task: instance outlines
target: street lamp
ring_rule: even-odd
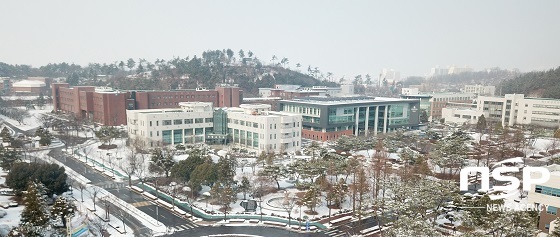
[[[111,155],[113,154],[109,152],[105,154],[110,158],[107,159],[111,160]],[[103,165],[105,171],[105,167],[104,162],[103,160]]]
[[[157,201],[159,197],[158,191],[157,178],[155,181],[156,201],[156,219],[158,226],[159,224],[159,205]]]
[[[102,159],[101,158],[101,151],[99,150],[97,150],[98,156],[98,158]],[[99,166],[99,162],[97,162],[98,164]],[[95,160],[96,160],[96,159],[95,158]],[[95,167],[95,164],[94,165]]]
[[[173,206],[172,210],[173,209],[175,208],[175,188],[177,184],[176,182],[172,182],[170,183],[171,191],[171,195]]]
[[[86,148],[84,148],[82,149],[84,156],[85,154],[85,162],[87,166],[88,159],[86,151]]]

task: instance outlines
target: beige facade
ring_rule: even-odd
[[[528,204],[541,204],[547,206],[541,210],[539,220],[539,229],[547,234],[552,229],[554,220],[560,216],[560,165],[552,165],[547,167],[550,172],[550,179],[546,183],[540,184],[532,184],[530,189],[528,193]],[[532,173],[531,177],[536,179],[540,177],[540,174],[536,173]]]
[[[301,149],[301,138],[302,116],[297,114],[270,111],[271,106],[266,104],[243,104],[238,108],[230,108],[227,110],[228,120],[228,132],[233,138],[232,143],[246,149],[260,153],[263,152],[272,153],[294,152]]]
[[[182,102],[178,104],[182,107],[175,109],[157,109],[135,110],[127,110],[128,136],[141,138],[148,147],[155,147],[165,145],[173,145],[184,144],[205,143],[205,134],[209,133],[213,128],[213,111],[212,102]]]

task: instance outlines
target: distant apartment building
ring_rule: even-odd
[[[126,110],[143,109],[179,108],[179,102],[209,102],[218,107],[233,107],[238,106],[242,103],[243,97],[243,93],[238,86],[219,85],[213,90],[208,90],[203,88],[188,90],[160,91],[117,91],[110,88],[98,88],[91,86],[79,86],[71,87],[66,83],[54,83],[52,86],[52,91],[54,110],[68,113],[72,113],[79,118],[86,118],[91,119],[95,122],[100,124],[113,126],[126,124]]]
[[[391,84],[397,81],[400,81],[400,72],[396,71],[393,69],[389,69],[383,68],[380,75],[379,86],[382,86],[383,80],[387,80],[389,84]]]
[[[472,93],[430,93],[428,94],[406,95],[401,95],[401,98],[410,99],[419,99],[421,102],[420,108],[426,110],[428,114],[430,121],[438,120],[442,118],[442,109],[446,107],[447,103],[451,102],[460,103],[472,103],[473,99],[475,99],[476,95]]]
[[[302,137],[310,139],[324,141],[336,139],[345,135],[366,135],[371,134],[386,133],[400,128],[411,129],[417,128],[419,124],[419,111],[420,101],[416,99],[404,99],[373,97],[308,97],[291,100],[286,100],[280,101],[279,110],[284,112],[300,114],[303,120]]]
[[[542,210],[540,210],[538,228],[545,233],[550,233],[555,228],[560,228],[560,226],[554,226],[555,219],[560,217],[560,165],[557,164],[546,167],[550,173],[550,179],[546,183],[540,184],[532,184],[528,194],[528,204],[542,204],[543,206]],[[531,173],[531,177],[535,179],[539,178],[541,174]]]
[[[469,66],[460,67],[454,66],[450,66],[448,70],[448,74],[458,74],[468,72],[472,72],[474,71],[473,68],[467,67]]]
[[[445,68],[439,68],[439,66],[437,66],[433,68],[432,67],[428,76],[429,77],[436,77],[441,76],[448,75],[449,69]]]
[[[170,145],[204,143],[228,143],[257,152],[288,152],[300,150],[301,144],[301,115],[270,111],[270,106],[263,104],[243,104],[238,108],[213,108],[211,102],[180,102],[180,108],[172,109],[127,110],[128,132],[131,137],[137,137],[142,139],[148,147],[156,147],[164,145]]]
[[[483,96],[494,96],[495,94],[495,86],[474,85],[473,85],[465,85],[463,90],[462,91],[462,92],[467,93],[472,93]]]

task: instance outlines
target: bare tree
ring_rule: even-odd
[[[131,181],[132,175],[136,173],[138,162],[139,160],[138,155],[135,149],[130,149],[128,153],[125,156],[124,162],[119,163],[119,168],[128,176],[129,186],[133,185],[132,184]]]
[[[288,213],[289,223],[288,221],[288,226],[292,225],[291,224],[291,213],[297,202],[297,201],[296,197],[294,193],[288,192],[287,191],[284,193],[284,197],[281,201],[281,205],[284,210]]]
[[[81,198],[81,202],[84,202],[83,195],[85,189],[86,191],[87,186],[85,184],[78,182],[76,182],[76,188],[80,190]]]
[[[93,229],[97,232],[97,236],[104,236],[107,230],[108,222],[106,222],[100,218],[94,215],[91,218],[89,221],[90,225],[94,227]]]
[[[90,196],[93,202],[94,206],[94,211],[96,211],[96,201],[101,191],[101,188],[97,186],[91,185],[90,188],[91,186],[90,190],[88,190]]]

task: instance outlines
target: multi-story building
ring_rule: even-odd
[[[560,127],[560,99],[534,98],[524,97],[524,94],[507,94],[502,97],[494,97],[480,96],[476,99],[476,103],[466,104],[461,108],[452,108],[444,109],[443,116],[446,122],[451,122],[462,123],[466,122],[473,123],[480,115],[484,115],[487,121],[499,122],[504,126],[512,126],[516,124],[524,125],[529,124],[552,128],[556,128]],[[447,105],[453,105],[452,102]],[[468,120],[462,120],[463,118]]]
[[[474,85],[465,85],[463,90],[462,91],[462,92],[467,93],[472,93],[476,94],[480,96],[494,96],[495,94],[495,86]]]
[[[528,194],[528,204],[541,204],[542,209],[540,211],[538,228],[545,233],[552,231],[553,223],[555,219],[560,217],[560,165],[557,164],[546,167],[550,173],[550,178],[546,183],[538,184],[532,184]],[[531,173],[531,177],[535,179],[540,178],[541,174]],[[556,226],[553,228],[560,228],[560,227]]]
[[[126,110],[143,109],[179,108],[179,102],[210,102],[217,107],[233,107],[238,106],[242,103],[243,97],[243,92],[236,86],[218,85],[215,90],[209,90],[201,88],[190,90],[160,91],[116,91],[109,88],[96,88],[92,86],[81,86],[71,87],[66,83],[53,83],[52,88],[54,110],[75,114],[79,118],[87,118],[91,119],[95,122],[105,125],[117,125],[126,124]]]
[[[477,109],[485,114],[486,118],[492,120],[501,122],[503,126],[512,126],[515,124],[532,124],[547,127],[556,128],[560,126],[560,99],[536,98],[524,97],[524,94],[507,94],[502,97],[492,97],[480,96],[477,100]]]
[[[264,98],[271,97],[279,97],[285,100],[290,100],[294,98],[302,97],[315,96],[345,96],[354,95],[354,85],[341,85],[341,87],[314,86],[310,87],[302,87],[299,85],[275,85],[275,88],[259,88],[259,96]]]
[[[448,103],[447,107],[442,109],[442,117],[446,123],[465,124],[477,124],[479,117],[483,115],[482,111],[477,110],[476,104],[452,103]]]
[[[228,132],[232,137],[232,143],[251,150],[268,153],[273,152],[277,153],[290,152],[300,150],[301,146],[301,136],[302,116],[298,114],[270,111],[271,106],[266,104],[244,104],[237,108],[230,108],[227,110],[228,118]]]
[[[447,103],[451,102],[460,103],[472,103],[473,99],[476,98],[476,95],[472,93],[432,93],[428,94],[406,95],[401,95],[401,98],[412,99],[417,99],[421,100],[421,104],[420,108],[426,110],[428,114],[430,121],[438,120],[442,118],[442,109],[446,107]]]
[[[404,99],[373,97],[308,97],[291,100],[292,101],[284,100],[279,102],[279,111],[293,113],[302,115],[303,124],[302,131],[302,137],[317,140],[325,141],[339,138],[340,136],[351,135],[386,133],[393,130],[401,128],[409,129],[418,127],[419,123],[419,113],[420,101],[416,99]]]
[[[206,134],[212,134],[214,113],[211,102],[180,102],[180,108],[174,109],[155,109],[133,110],[127,110],[128,133],[131,138],[139,137],[145,142],[146,146],[152,147],[156,147],[164,145],[192,144],[205,142]]]
[[[270,111],[270,105],[262,104],[243,104],[238,108],[221,108],[213,109],[211,102],[180,102],[181,108],[169,109],[127,110],[128,131],[130,136],[141,138],[149,148],[165,145],[204,143],[224,144],[228,142],[249,150],[259,152],[290,152],[299,150],[301,146],[301,115]]]

